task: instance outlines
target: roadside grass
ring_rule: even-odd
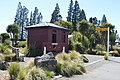
[[[56,72],[57,72],[62,75],[65,76],[69,77],[78,74],[76,75],[81,74],[82,74],[86,72],[85,68],[84,67],[81,55],[77,52],[75,51],[71,51],[71,52],[67,54],[68,53],[61,53],[56,56],[57,62],[56,68]]]

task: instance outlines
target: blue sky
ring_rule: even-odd
[[[22,4],[22,6],[26,6],[29,10],[29,13],[32,11],[34,11],[34,8],[37,7],[38,7],[39,11],[42,13],[43,17],[43,21],[45,21],[49,22],[51,18],[51,15],[55,7],[56,3],[58,3],[60,8],[60,13],[62,16],[64,21],[65,20],[66,20],[68,8],[69,6],[70,0],[1,0],[0,5],[0,33],[6,32],[6,28],[8,25],[13,23],[14,21],[14,19],[16,12],[17,7],[19,2],[23,3]],[[120,34],[120,9],[119,11],[120,7],[120,0],[76,0],[79,2],[80,6],[80,8],[85,10],[86,16],[88,20],[91,17],[96,17],[101,20],[103,15],[104,14],[105,14],[108,22],[114,25],[115,25],[116,29],[117,29],[119,34]],[[29,14],[28,18],[31,15]],[[74,2],[76,1],[74,0],[73,0]]]

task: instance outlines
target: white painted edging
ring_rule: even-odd
[[[86,67],[99,62],[103,61],[105,59],[101,59],[90,63],[88,63],[84,66]]]

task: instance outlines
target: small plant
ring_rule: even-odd
[[[108,60],[108,56],[106,55],[104,55],[104,60]]]
[[[46,76],[50,79],[56,74],[52,71],[45,70],[45,72]]]
[[[4,61],[5,59],[4,55],[0,53],[0,62]]]
[[[22,47],[23,48],[27,46],[27,42],[25,41],[20,41],[17,46],[18,47]]]
[[[29,75],[28,80],[47,80],[48,78],[45,73],[41,68],[34,68],[30,71]]]
[[[106,51],[97,51],[97,53],[95,54],[100,55],[106,55]]]
[[[20,69],[17,75],[17,78],[14,80],[26,80],[26,75],[27,73],[25,68],[21,67],[20,68]]]
[[[111,54],[113,56],[119,56],[119,54],[117,50],[113,51],[110,51],[109,54]]]
[[[71,60],[73,60],[81,57],[80,53],[79,53],[75,51],[71,51],[69,54]]]
[[[79,53],[75,51],[71,51],[70,53],[66,54],[59,54],[56,56],[57,62],[56,68],[56,72],[65,76],[68,76],[69,77],[75,74],[82,74],[86,72],[85,68],[83,66],[82,58],[80,54]]]
[[[96,50],[99,51],[105,51],[106,49],[106,47],[105,46],[101,44],[97,44],[96,46]]]
[[[8,54],[3,56],[5,56],[5,61],[12,61],[15,56],[15,54]]]
[[[0,53],[4,53],[7,48],[5,45],[0,45]]]
[[[63,60],[70,61],[70,56],[66,53],[59,53],[56,57],[57,60]]]
[[[9,67],[8,68],[8,72],[10,76],[10,78],[11,80],[15,80],[17,77],[20,70],[20,64],[16,62],[15,63],[11,63]]]

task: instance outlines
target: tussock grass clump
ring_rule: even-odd
[[[8,72],[10,76],[10,78],[11,80],[15,80],[18,75],[18,74],[20,70],[20,64],[16,62],[15,63],[11,63],[9,67],[8,68]]]
[[[42,70],[44,69],[34,67],[30,72],[28,78],[28,80],[48,80],[48,78],[44,71]]]
[[[83,67],[83,63],[81,55],[77,52],[75,51],[71,51],[71,52],[67,54],[65,52],[64,54],[62,53],[57,55],[56,58],[57,60],[56,71],[61,74],[65,76],[68,76],[69,77],[76,74],[82,74],[86,72],[85,68]]]
[[[5,59],[4,55],[0,53],[0,62],[5,60]]]

